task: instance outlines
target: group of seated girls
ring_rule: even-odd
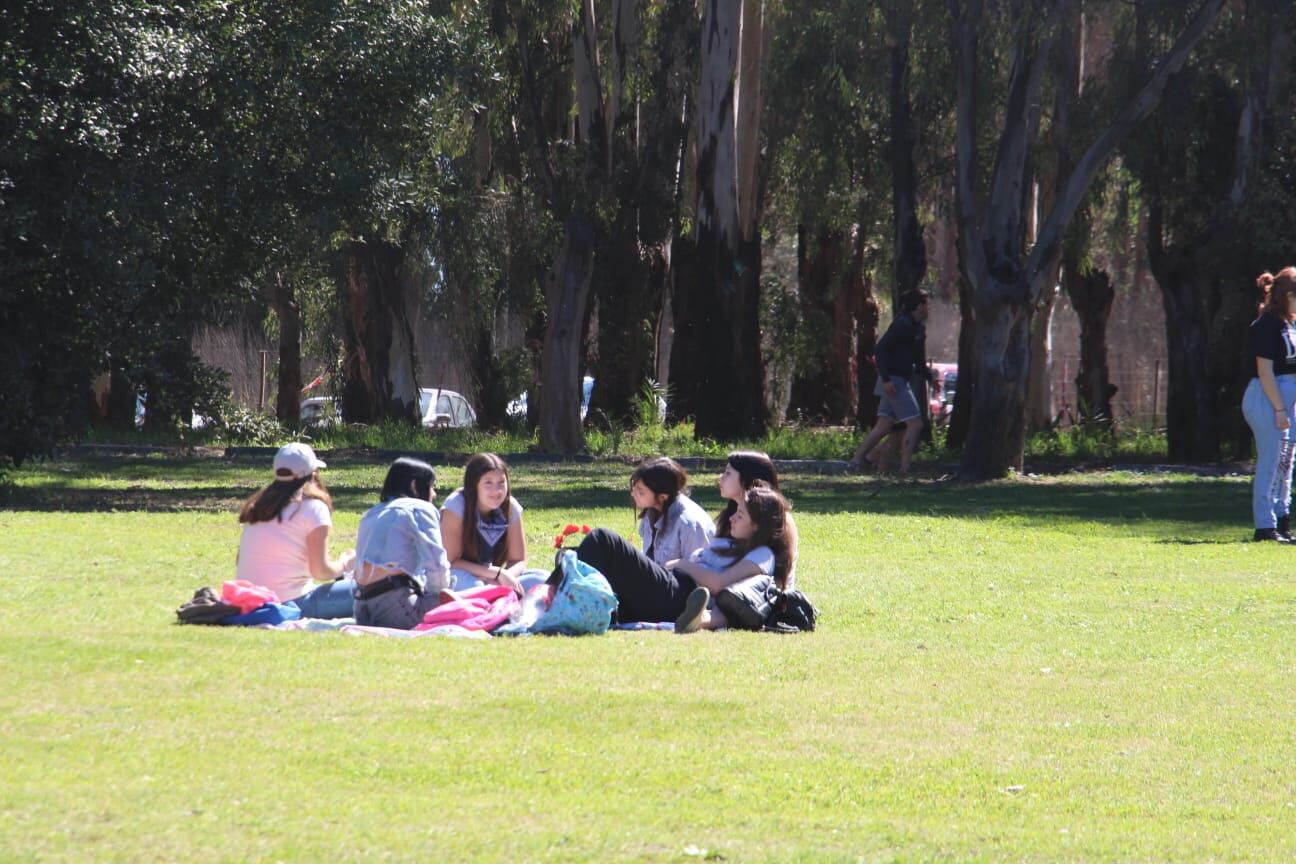
[[[528,570],[521,504],[512,496],[506,462],[492,453],[474,454],[465,465],[463,483],[437,508],[434,470],[426,462],[400,457],[389,467],[379,499],[360,519],[356,547],[335,559],[327,555],[333,502],[318,472],[326,466],[306,444],[289,444],[275,455],[275,480],[248,499],[239,515],[243,525],[236,576],[275,591],[281,601],[297,605],[305,618],[353,618],[360,624],[405,629],[416,627],[430,609],[480,585],[504,585],[520,594],[545,581],[549,571]],[[595,529],[582,540],[576,556],[605,575],[618,599],[617,619],[622,623],[674,621],[677,633],[723,628],[727,623],[712,601],[713,594],[739,581],[764,575],[783,588],[791,583],[796,555],[796,529],[771,460],[760,452],[731,453],[718,483],[725,506],[714,520],[688,496],[688,474],[671,458],[644,460],[630,476],[630,494],[638,514],[642,551],[609,529]]]

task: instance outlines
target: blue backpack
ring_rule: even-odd
[[[617,606],[617,599],[605,577],[597,570],[577,558],[575,550],[567,549],[562,552],[559,565],[563,575],[551,605],[530,628],[530,632],[571,635],[602,634],[609,629],[613,612]]]

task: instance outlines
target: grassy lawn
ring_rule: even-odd
[[[173,625],[173,609],[198,587],[230,578],[238,536],[235,507],[269,473],[265,466],[142,459],[34,465],[0,496],[0,573],[4,573],[0,665],[0,860],[639,860],[646,861],[1179,860],[1291,860],[1296,854],[1295,550],[1250,544],[1246,479],[1093,474],[985,485],[882,484],[856,477],[788,477],[802,537],[801,584],[822,609],[821,630],[812,635],[618,633],[586,639],[402,640]],[[585,464],[514,469],[534,564],[543,565],[556,524],[579,520],[633,532],[624,465]],[[329,468],[342,549],[379,486],[384,466],[357,463]],[[697,498],[710,510],[719,506],[712,476],[700,477]],[[444,496],[459,470],[442,470]]]

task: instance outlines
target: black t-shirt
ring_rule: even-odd
[[[911,378],[916,370],[925,366],[925,329],[922,324],[905,312],[897,316],[877,344],[874,355],[879,374],[885,379],[894,376],[898,376],[907,379]]]
[[[1262,314],[1250,325],[1249,335],[1253,357],[1272,359],[1274,375],[1296,374],[1296,326],[1291,322],[1283,321],[1269,314]]]

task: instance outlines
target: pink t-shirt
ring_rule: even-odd
[[[306,543],[307,535],[319,526],[331,526],[331,514],[327,506],[317,499],[309,498],[287,504],[281,513],[282,521],[276,519],[244,525],[240,542],[236,577],[273,590],[282,601],[294,599],[304,594],[311,582]]]

